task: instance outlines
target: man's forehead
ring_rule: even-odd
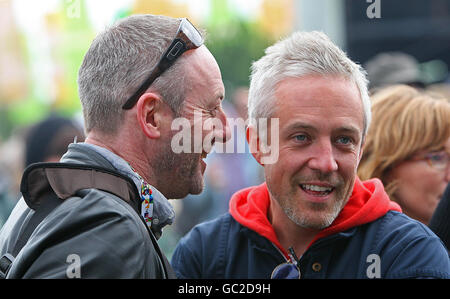
[[[276,84],[275,89],[275,95],[277,99],[288,97],[292,99],[299,99],[310,100],[312,105],[314,105],[314,100],[318,100],[325,97],[335,97],[340,99],[340,105],[347,105],[362,106],[362,101],[360,92],[355,82],[343,76],[329,75],[306,75],[299,77],[287,77]]]
[[[335,118],[342,118],[344,125],[347,120],[350,123],[360,123],[362,131],[364,119],[363,107],[361,97],[358,89],[355,83],[342,77],[330,76],[314,76],[316,75],[296,78],[287,78],[279,83],[276,90],[276,102],[277,110],[283,110],[278,113],[279,117],[296,118],[307,120],[312,119],[328,122]],[[354,125],[348,125],[348,129],[356,127]]]

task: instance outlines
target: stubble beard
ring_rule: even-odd
[[[200,194],[203,190],[204,186],[203,177],[199,168],[200,164],[201,155],[194,153],[181,153],[177,154],[172,151],[170,141],[169,141],[156,157],[150,166],[155,170],[156,179],[160,186],[164,186],[164,189],[167,190],[165,196],[171,199],[179,199],[183,198],[189,194]]]
[[[336,187],[334,192],[336,192],[330,207],[330,203],[321,203],[307,202],[303,201],[301,208],[298,204],[299,197],[300,188],[298,184],[291,185],[291,190],[286,194],[277,194],[272,193],[288,218],[297,225],[303,228],[321,230],[330,226],[338,216],[350,197],[353,188],[350,188],[342,181],[338,183],[335,183]]]

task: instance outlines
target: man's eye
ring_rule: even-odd
[[[296,141],[305,141],[307,140],[307,136],[303,134],[298,135],[294,136],[294,137]]]
[[[342,136],[338,138],[337,141],[339,143],[344,145],[348,145],[348,144],[352,143],[352,138],[344,136]]]

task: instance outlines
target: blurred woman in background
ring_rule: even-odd
[[[450,101],[442,97],[438,97],[405,85],[395,85],[383,89],[372,95],[372,109],[373,117],[370,129],[367,135],[363,155],[358,170],[358,174],[361,179],[379,178],[383,183],[391,199],[399,204],[405,214],[427,225],[450,179],[449,155],[450,151]]]

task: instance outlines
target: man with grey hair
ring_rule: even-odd
[[[164,226],[173,222],[174,212],[167,199],[182,198],[189,194],[199,194],[203,188],[203,176],[206,165],[203,160],[214,142],[225,142],[231,135],[221,104],[225,94],[219,67],[209,50],[203,45],[202,35],[188,20],[152,15],[136,15],[121,20],[97,36],[89,48],[79,71],[78,86],[85,122],[86,142],[70,144],[68,150],[59,163],[34,164],[25,170],[21,185],[23,196],[0,233],[1,275],[7,278],[174,278],[173,270],[156,242]],[[181,117],[196,128],[200,125],[199,137],[203,140],[209,135],[208,146],[175,154],[172,148],[172,121]],[[206,126],[209,121],[222,126]],[[194,114],[202,116],[194,119]]]
[[[265,184],[240,190],[231,197],[229,213],[214,220],[196,226],[180,241],[172,257],[172,264],[178,277],[183,278],[415,278],[450,278],[450,268],[448,255],[440,239],[425,226],[403,215],[398,205],[390,200],[380,180],[361,181],[356,174],[371,116],[367,84],[363,69],[352,61],[321,32],[298,32],[268,48],[262,58],[253,64],[248,103],[249,119],[247,138],[254,158],[264,167]],[[265,158],[270,154],[261,149],[267,148],[267,143],[279,143],[278,159],[272,161]],[[270,130],[258,124],[260,119],[268,119]]]

